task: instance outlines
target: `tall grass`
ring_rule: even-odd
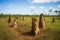
[[[38,40],[60,40],[60,20],[56,19],[60,17],[55,17],[55,23],[50,22],[52,21],[52,17],[47,17],[49,16],[45,17],[45,29],[42,29],[38,38],[35,39]],[[12,21],[13,22],[9,23],[8,23],[7,19],[8,21],[8,16],[4,17],[1,17],[0,20],[0,40],[18,40],[18,37],[17,37],[15,32],[14,31],[12,27],[9,27],[13,24],[14,16],[11,17]],[[29,31],[31,31],[32,23],[31,25],[32,21],[32,18],[33,16],[25,16],[24,18],[24,22],[22,19],[23,16],[17,16],[18,18],[17,22],[18,26],[18,28],[17,28],[20,33],[25,33]],[[38,21],[39,24],[39,16],[34,16],[35,17]],[[21,38],[20,37],[20,39],[21,39]]]

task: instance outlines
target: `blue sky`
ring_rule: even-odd
[[[0,13],[9,14],[31,14],[29,15],[35,14],[39,14],[43,12],[44,14],[48,14],[49,13],[48,10],[53,9],[53,11],[56,10],[60,10],[60,0],[0,0]],[[51,14],[53,14],[52,12]]]

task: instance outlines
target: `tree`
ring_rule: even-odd
[[[59,12],[57,11],[56,9],[55,13]]]
[[[49,10],[50,14],[53,12],[54,12],[54,8],[52,8]],[[55,21],[54,15],[52,18],[52,23],[56,22]],[[57,14],[57,11],[56,12]]]
[[[51,10],[50,8],[49,13],[48,15],[52,13],[52,8]]]
[[[58,12],[59,16],[60,14],[60,9]]]
[[[58,11],[59,10],[55,10],[55,13],[59,15],[60,15],[60,10]]]

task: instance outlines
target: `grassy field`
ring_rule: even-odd
[[[8,20],[8,16],[2,16],[2,17],[0,17],[0,40],[60,40],[60,17],[59,16],[56,16],[54,17],[55,18],[55,22],[54,23],[51,22],[52,21],[52,17],[51,16],[44,16],[45,19],[45,29],[41,29],[41,32],[40,32],[39,37],[36,38],[36,39],[33,38],[33,36],[31,36],[29,37],[28,33],[27,35],[24,36],[27,36],[27,38],[26,37],[22,38],[23,36],[21,36],[19,35],[19,37],[16,36],[16,32],[14,31],[13,27],[10,27],[13,23],[14,16],[11,17],[12,22],[11,23],[8,23],[7,19]],[[22,18],[23,16],[17,16],[18,17],[17,24],[18,24],[18,28],[17,29],[19,33],[21,33],[22,35],[24,35],[23,33],[26,33],[29,32],[31,30],[31,26],[33,25],[31,23],[32,23],[32,17],[35,17],[38,20],[38,23],[39,23],[39,16],[24,16],[24,20],[22,20]],[[29,38],[28,38],[29,37]],[[32,38],[32,39],[31,38]]]

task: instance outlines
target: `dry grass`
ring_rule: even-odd
[[[12,16],[11,20],[12,18],[12,22],[8,24],[7,20],[8,18],[9,17],[4,17],[0,18],[0,40],[60,40],[60,20],[56,19],[55,20],[56,22],[55,23],[51,23],[52,17],[45,17],[45,29],[41,29],[41,31],[37,38],[33,38],[35,37],[30,34],[32,24],[31,23],[32,19],[31,21],[32,17],[25,17],[25,18],[24,22],[22,19],[19,19],[22,17],[18,16],[18,21],[17,19],[18,26],[17,30],[14,30],[13,27],[9,27],[13,24],[13,20],[14,18]],[[38,17],[36,17],[38,21],[39,23],[39,21]],[[57,17],[56,16],[56,18],[57,18]]]

